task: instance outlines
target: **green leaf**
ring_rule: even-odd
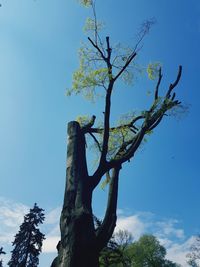
[[[104,190],[106,186],[110,183],[111,179],[109,172],[107,172],[106,175],[106,179],[102,182],[100,186],[102,190]]]
[[[161,68],[161,63],[159,62],[155,62],[153,63],[149,63],[147,67],[147,71],[148,77],[150,80],[154,80],[158,77],[160,66]]]
[[[85,7],[90,7],[92,5],[93,1],[91,0],[79,0],[79,1],[81,4],[82,5]]]
[[[89,17],[87,18],[86,19],[85,24],[83,28],[83,31],[86,32],[91,32],[89,31],[93,32],[98,31],[98,32],[102,30],[104,27],[104,23],[100,21],[96,21],[95,23],[95,19],[93,19]]]

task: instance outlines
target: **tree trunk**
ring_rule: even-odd
[[[67,175],[64,199],[63,207],[60,220],[61,240],[57,245],[58,255],[51,264],[51,267],[99,267],[99,253],[107,244],[113,233],[116,223],[116,214],[117,202],[118,186],[119,172],[122,165],[118,165],[113,168],[111,179],[109,186],[109,191],[108,202],[105,216],[101,226],[97,229],[95,229],[92,209],[92,193],[94,189],[94,181],[96,177],[89,176],[87,168],[86,157],[85,129],[80,127],[78,122],[73,121],[68,124],[68,136],[67,159]]]
[[[99,253],[96,246],[96,240],[91,203],[92,199],[92,189],[89,182],[89,178],[87,168],[85,150],[85,139],[84,134],[77,122],[70,122],[68,125],[68,137],[67,160],[67,177],[63,208],[60,221],[61,240],[58,246],[58,256],[52,265],[58,267],[95,267],[99,266],[98,261]]]

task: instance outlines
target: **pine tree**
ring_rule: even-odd
[[[43,212],[44,210],[38,207],[36,203],[35,203],[33,208],[32,209],[31,208],[29,213],[24,216],[24,222],[21,224],[19,232],[16,234],[15,239],[13,243],[14,248],[11,252],[12,254],[11,259],[8,263],[8,266],[13,267],[34,267],[38,266],[39,262],[39,258],[38,258],[42,248],[42,243],[45,238],[38,228],[38,225],[43,223],[45,217]]]
[[[3,247],[0,247],[0,255],[3,254],[7,254],[3,251]],[[1,258],[0,263],[0,267],[3,267],[3,262]]]

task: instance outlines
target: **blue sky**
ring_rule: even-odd
[[[103,110],[102,102],[88,103],[81,96],[68,98],[64,95],[66,88],[70,87],[72,74],[78,65],[77,50],[80,46],[81,41],[88,41],[82,30],[84,22],[91,10],[80,7],[75,0],[45,0],[41,1],[23,0],[2,1],[0,12],[0,120],[1,127],[0,136],[0,186],[1,206],[0,219],[5,225],[5,229],[11,231],[6,222],[16,216],[23,218],[24,212],[36,202],[46,210],[47,220],[43,230],[50,236],[58,236],[57,222],[60,206],[62,205],[65,180],[66,142],[66,123],[81,114],[101,115]],[[198,209],[200,200],[199,189],[200,185],[199,176],[199,102],[200,95],[199,86],[200,1],[196,0],[164,0],[160,1],[134,0],[119,1],[109,0],[97,1],[98,17],[107,23],[103,34],[109,35],[114,44],[119,41],[127,45],[134,45],[136,33],[144,19],[155,17],[157,21],[144,41],[144,45],[138,56],[137,62],[144,66],[153,61],[162,62],[164,78],[161,90],[166,89],[169,83],[175,79],[179,63],[183,65],[183,73],[181,81],[176,91],[179,100],[189,106],[189,112],[180,118],[169,117],[164,120],[130,163],[125,164],[121,172],[119,199],[119,217],[133,224],[138,220],[141,229],[140,233],[132,231],[135,236],[146,231],[166,233],[165,227],[170,225],[173,236],[164,236],[174,245],[187,247],[193,235],[200,232]],[[144,75],[136,80],[133,87],[118,86],[113,97],[112,113],[113,117],[133,110],[145,109],[151,101],[151,95],[147,96],[146,92],[153,89],[156,84]],[[94,199],[94,209],[97,216],[102,216],[105,206],[106,192],[97,189]],[[46,253],[41,260],[41,267],[48,265],[52,256]],[[3,239],[4,230],[0,235],[1,245],[10,250],[7,240]],[[184,232],[182,236],[177,234],[178,229]],[[19,209],[15,209],[13,205],[18,205]],[[156,228],[157,223],[162,230]]]

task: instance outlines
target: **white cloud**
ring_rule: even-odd
[[[43,243],[42,251],[45,253],[52,253],[57,252],[56,248],[57,244],[60,239],[60,233],[59,226],[57,223],[48,233],[47,235],[46,233],[46,238],[43,242]]]
[[[61,207],[58,207],[52,210],[47,214],[46,213],[45,220],[45,224],[52,224],[59,223],[59,220],[61,212]]]
[[[157,233],[157,235],[162,236],[170,236],[170,235],[177,238],[182,239],[184,238],[184,230],[182,229],[176,228],[176,226],[174,225],[178,224],[178,221],[173,219],[169,219],[171,220],[164,221],[160,221],[156,223],[157,226],[160,231],[160,232]]]
[[[195,239],[195,237],[193,236],[189,238],[184,242],[182,243],[172,243],[167,249],[167,258],[168,258],[173,261],[179,263],[184,267],[188,267],[186,255],[188,254],[190,247],[194,241]]]
[[[1,245],[3,245],[11,242],[12,241],[14,236],[18,230],[20,224],[23,222],[23,218],[29,209],[28,207],[22,204],[11,201],[4,198],[0,198],[0,226],[1,224],[0,233],[0,239]]]
[[[57,252],[56,248],[57,244],[60,239],[59,218],[60,219],[61,208],[59,207],[57,207],[46,214],[45,222],[43,226],[44,230],[48,225],[48,231],[44,231],[46,232],[45,237],[46,238],[43,242],[42,252],[45,253],[53,253]]]
[[[145,232],[145,228],[146,228],[144,223],[140,220],[138,215],[134,215],[132,216],[124,217],[120,217],[118,218],[116,227],[115,231],[122,230],[127,230],[132,234],[135,239],[137,239]]]
[[[54,253],[56,252],[56,248],[57,244],[60,239],[60,237],[58,236],[46,236],[48,237],[44,240],[42,250],[43,253]]]

